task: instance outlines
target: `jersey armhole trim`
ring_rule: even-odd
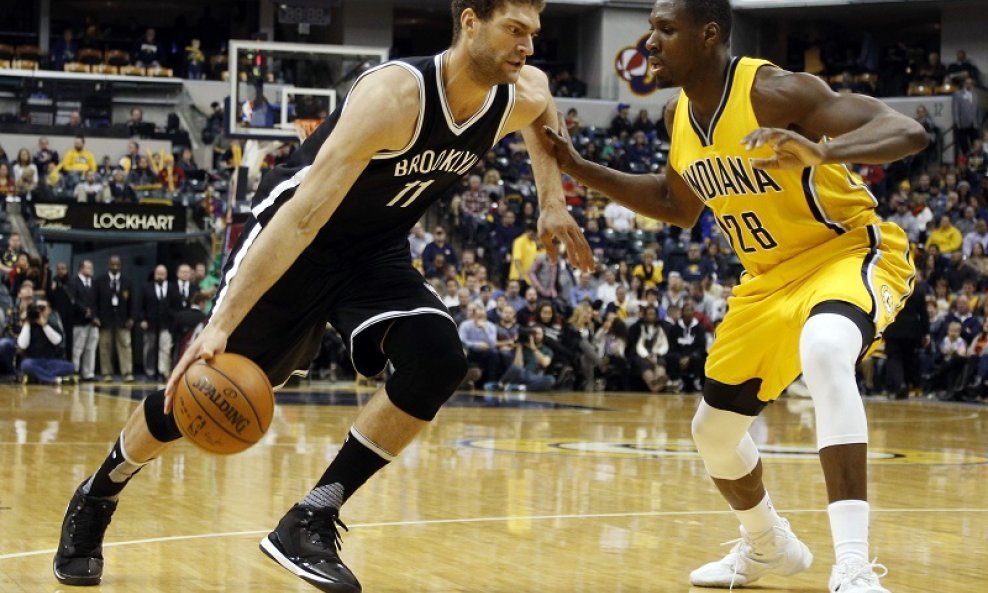
[[[419,138],[422,130],[425,113],[425,104],[426,100],[424,79],[420,71],[405,62],[397,61],[389,61],[375,67],[360,75],[351,87],[340,113],[341,118],[345,112],[354,89],[361,81],[365,77],[375,72],[390,66],[396,66],[401,67],[413,74],[418,85],[419,95],[419,112],[415,130],[408,144],[404,147],[396,151],[381,151],[373,156],[371,160],[387,159],[403,155],[415,145]]]
[[[505,110],[498,127],[497,132],[493,141],[492,146],[493,148],[505,134],[504,130],[508,120],[514,109],[516,102],[516,86],[513,84],[507,85],[508,91],[508,98]]]

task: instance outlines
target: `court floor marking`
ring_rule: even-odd
[[[351,528],[397,527],[412,526],[455,524],[492,523],[494,522],[596,519],[648,517],[674,517],[732,515],[734,511],[716,510],[708,511],[656,511],[613,513],[538,515],[524,516],[501,516],[447,519],[416,520],[350,524]],[[105,543],[104,548],[207,539],[266,535],[271,529],[172,536]],[[988,513],[988,508],[926,508],[888,509],[872,508],[870,512],[887,514],[906,513]],[[0,555],[0,561],[20,558],[54,554],[56,549],[46,549]],[[795,510],[782,510],[783,514],[825,513],[827,509],[797,509]]]

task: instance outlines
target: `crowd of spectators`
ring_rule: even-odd
[[[106,263],[106,272],[95,276],[93,262],[87,259],[72,274],[67,263],[59,262],[51,270],[46,262],[29,256],[23,249],[20,236],[15,233],[9,236],[0,260],[0,375],[17,378],[23,382],[60,383],[65,380],[110,381],[115,374],[125,382],[135,381],[135,368],[142,370],[148,381],[164,381],[198,324],[204,321],[219,283],[216,272],[204,263],[178,265],[172,275],[164,264],[156,267],[151,278],[145,281],[131,276],[123,267],[119,256],[111,255]]]

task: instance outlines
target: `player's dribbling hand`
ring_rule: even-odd
[[[173,399],[178,382],[190,366],[199,359],[210,360],[215,356],[225,351],[228,336],[213,325],[208,324],[188,347],[173,369],[167,383],[165,393],[164,412],[167,416],[171,411]]]
[[[543,127],[544,133],[551,143],[553,147],[554,155],[561,171],[565,173],[571,172],[575,168],[576,164],[583,160],[573,145],[565,124],[565,120],[560,112],[558,120],[560,123],[560,127],[558,131],[548,126]]]
[[[821,164],[824,160],[823,146],[793,131],[776,128],[759,128],[746,136],[741,142],[750,151],[766,145],[774,151],[774,156],[762,159],[753,159],[751,163],[753,167],[761,169],[800,169]]]

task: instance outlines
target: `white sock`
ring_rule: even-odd
[[[834,544],[836,563],[853,558],[867,562],[869,557],[869,543],[868,539],[870,506],[868,502],[857,500],[845,500],[832,503],[827,507]]]
[[[755,535],[766,531],[782,521],[775,510],[767,491],[764,497],[754,508],[746,510],[734,510],[735,514],[749,535]]]

